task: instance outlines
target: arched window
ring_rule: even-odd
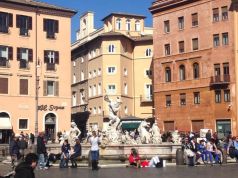
[[[146,56],[148,57],[152,55],[152,53],[151,49],[147,48],[149,49],[146,49]]]
[[[185,74],[185,66],[184,65],[180,65],[179,68],[179,73],[180,81],[185,80],[186,79]]]
[[[119,30],[121,29],[121,19],[117,19],[116,22],[116,29]]]
[[[198,79],[199,77],[199,64],[198,63],[194,63],[193,66],[193,73],[194,79]]]
[[[135,31],[140,31],[140,21],[138,19],[135,23]]]
[[[171,71],[170,67],[166,67],[165,70],[165,81],[167,82],[171,82]]]
[[[126,21],[126,30],[129,31],[130,31],[130,20],[128,18]]]
[[[198,63],[194,63],[193,66],[193,77],[194,79],[198,79],[199,77],[199,64]]]

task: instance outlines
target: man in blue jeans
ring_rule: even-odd
[[[40,132],[38,137],[37,138],[37,152],[39,159],[39,168],[42,169],[46,170],[49,168],[47,167],[46,166],[46,162],[45,158],[46,152],[46,148],[44,138],[44,133],[42,132]]]

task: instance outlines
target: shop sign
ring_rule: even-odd
[[[43,111],[53,111],[62,110],[66,107],[62,106],[48,105],[40,105],[39,107],[38,105],[38,110]]]

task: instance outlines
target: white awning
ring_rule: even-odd
[[[11,130],[12,129],[12,125],[10,121],[10,118],[6,117],[0,117],[0,129],[3,130]]]

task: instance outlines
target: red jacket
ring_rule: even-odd
[[[138,161],[139,159],[140,161],[140,157],[137,153],[137,156],[135,156],[132,154],[130,154],[129,159],[129,163],[134,163]]]

